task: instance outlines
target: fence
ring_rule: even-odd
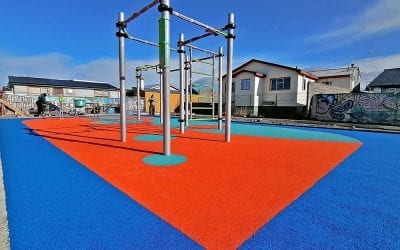
[[[399,111],[400,105],[400,93],[395,94],[393,93],[378,94],[368,93],[360,93],[354,94],[322,94],[316,95],[312,98],[310,117],[322,121],[336,121],[343,122],[364,123],[381,124],[396,125],[400,125],[400,115]]]
[[[63,111],[66,113],[76,113],[76,108],[74,104],[74,100],[82,100],[86,105],[80,109],[82,113],[88,113],[94,106],[94,104],[98,104],[101,108],[101,112],[108,112],[112,110],[116,111],[115,108],[119,108],[120,98],[98,97],[71,97],[63,96],[61,100],[59,96],[47,96],[45,100],[59,107],[63,104]],[[33,113],[36,112],[36,102],[38,98],[37,96],[23,96],[11,94],[7,94],[3,93],[1,97],[4,100],[13,105],[21,110]],[[137,102],[136,97],[132,98],[126,98],[126,106],[127,114],[131,115],[137,112]],[[0,115],[9,115],[13,114],[13,112],[4,108],[5,107],[0,107]],[[145,112],[144,99],[145,98],[141,98],[139,106],[142,112]]]

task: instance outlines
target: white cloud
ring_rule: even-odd
[[[83,64],[75,64],[72,57],[64,54],[56,53],[52,53],[34,56],[16,56],[0,54],[0,86],[5,86],[8,82],[8,76],[25,76],[49,78],[60,79],[75,79],[108,82],[118,87],[119,85],[119,76],[118,59],[99,59]],[[135,68],[144,64],[154,65],[158,64],[158,58],[150,60],[126,60],[126,88],[131,88],[136,85]],[[147,72],[143,72],[143,76],[145,80],[145,84],[154,84],[159,82],[159,75],[153,70]],[[193,66],[196,71],[211,73],[212,67],[204,64],[197,64]],[[171,83],[175,85],[179,85],[179,72],[173,72],[171,75]],[[175,68],[179,65],[177,59],[171,59],[171,68]],[[193,79],[201,78],[202,76],[193,75]]]
[[[69,75],[68,65],[72,59],[69,56],[61,54],[55,53],[43,55],[38,56],[24,57],[19,57],[7,55],[0,55],[0,85],[6,85],[8,81],[8,75],[25,76],[39,76],[43,75],[47,77],[55,77],[64,78]]]
[[[344,26],[328,32],[308,38],[309,41],[320,42],[329,41],[334,41],[335,46],[339,46],[351,43],[360,40],[369,36],[400,29],[400,1],[396,0],[380,0],[376,2],[376,4],[368,7],[360,14],[355,16],[353,20],[349,22]]]

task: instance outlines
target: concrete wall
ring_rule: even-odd
[[[354,94],[351,93],[347,94],[320,94],[314,96],[311,106],[311,117],[317,120],[326,121],[343,122],[364,123],[400,125],[400,115],[399,111],[400,107],[400,93],[396,94],[384,94],[364,93]]]
[[[345,76],[341,77],[323,78],[317,80],[317,82],[322,83],[322,82],[331,81],[333,87],[346,88],[350,90],[353,89],[355,84],[354,82],[355,81],[350,79],[350,76]]]
[[[318,94],[337,94],[350,93],[350,89],[336,87],[334,86],[330,86],[316,82],[310,82],[309,87],[308,85],[308,90],[307,99],[308,97],[307,104],[307,110],[311,109],[310,108],[310,106],[313,96],[314,96]]]

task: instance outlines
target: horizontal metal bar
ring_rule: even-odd
[[[208,33],[194,37],[185,41],[181,43],[181,45],[185,45],[191,43],[192,43],[203,38],[213,35],[214,34],[210,32]]]
[[[128,35],[127,39],[143,43],[149,45],[156,46],[154,47],[159,47],[159,44],[154,42],[149,41],[142,39],[131,36],[124,30],[125,34],[126,34]],[[173,51],[177,51],[177,49],[170,47],[170,50]]]
[[[207,60],[212,59],[216,56],[214,55],[212,56],[210,56],[196,59],[192,59],[193,62],[197,62]]]
[[[214,75],[210,74],[201,72],[192,71],[193,74],[203,75],[212,77]]]
[[[147,71],[151,69],[157,69],[159,65],[158,64],[156,65],[145,65],[136,67],[136,71]]]
[[[159,3],[159,0],[153,0],[153,1],[141,9],[137,12],[133,13],[132,16],[127,19],[123,21],[126,25],[127,24],[141,15],[154,6]]]
[[[211,32],[212,32],[219,35],[225,36],[229,35],[227,33],[223,32],[218,29],[212,27],[196,20],[192,18],[186,16],[174,10],[173,10],[171,14],[181,19],[194,24],[201,27],[205,28]]]
[[[220,53],[216,53],[216,52],[201,48],[198,47],[190,44],[187,44],[186,46],[196,50],[200,51],[214,55],[218,56],[219,54]]]
[[[212,107],[197,107],[193,106],[192,109],[195,110],[199,110],[212,109]]]
[[[150,45],[157,47],[159,47],[159,44],[157,43],[148,41],[138,38],[128,35],[128,39],[139,42]]]
[[[205,64],[212,66],[215,65],[213,63],[199,60],[193,60],[192,62],[200,63]]]
[[[180,68],[176,68],[178,69],[171,69],[170,72],[173,72],[180,71]]]
[[[194,83],[191,85],[196,87],[197,86],[207,87],[211,87],[213,85],[211,84],[200,84]]]

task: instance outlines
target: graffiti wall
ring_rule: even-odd
[[[314,95],[311,108],[311,118],[315,118],[316,120],[361,123],[381,124],[400,125],[400,93],[396,94],[387,93],[383,94],[363,93],[354,94],[350,93],[348,94],[322,94]]]

